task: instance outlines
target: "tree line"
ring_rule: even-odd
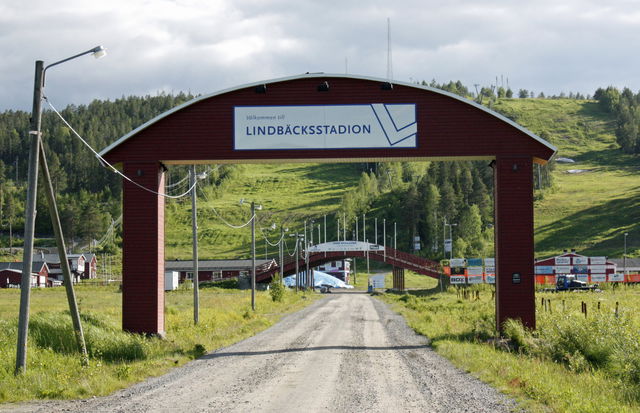
[[[42,117],[42,136],[63,227],[70,243],[86,244],[102,235],[112,221],[121,215],[121,178],[103,166],[53,111],[45,110]],[[140,96],[123,97],[112,101],[96,100],[87,105],[70,105],[60,112],[69,123],[96,151],[100,151],[114,141],[150,119],[192,98],[189,94],[181,93],[176,95]],[[0,246],[14,243],[14,234],[23,232],[29,149],[29,131],[30,113],[10,110],[0,113],[0,235]],[[43,192],[39,190],[36,225],[36,233],[44,238],[53,234],[48,210]]]
[[[634,94],[630,89],[625,87],[622,91],[612,86],[605,88],[600,88],[596,90],[594,97],[598,102],[602,109],[611,114],[616,118],[616,128],[615,133],[617,142],[625,153],[634,154],[640,153],[640,92]]]

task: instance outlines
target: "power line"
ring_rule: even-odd
[[[188,195],[196,184],[195,182],[186,192],[179,195],[173,196],[157,192],[142,185],[134,181],[130,178],[119,171],[111,164],[107,161],[83,139],[80,135],[59,112],[55,108],[46,96],[42,96],[51,108],[73,133],[102,163],[108,166],[111,170],[139,188],[156,195],[172,199],[177,199]]]

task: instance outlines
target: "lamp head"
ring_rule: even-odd
[[[106,49],[102,46],[98,46],[93,49],[92,48],[92,53],[95,58],[97,59],[103,57],[107,54]]]

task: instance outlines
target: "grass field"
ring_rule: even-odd
[[[264,257],[264,244],[263,232],[274,244],[280,237],[280,224],[291,230],[302,232],[304,219],[322,219],[324,214],[331,214],[339,207],[344,192],[357,185],[361,172],[358,164],[297,164],[253,164],[239,165],[235,177],[217,191],[207,190],[200,192],[198,208],[200,256],[204,259],[245,258],[249,256],[250,246],[250,228],[232,229],[226,226],[215,213],[214,209],[230,224],[241,225],[250,219],[249,204],[252,200],[264,207],[257,213],[256,238],[258,258]],[[191,210],[190,199],[174,202],[167,203],[166,241],[166,259],[180,258],[185,260],[191,256]],[[333,235],[335,224],[332,215],[327,221]],[[277,248],[269,247],[269,257],[277,256]],[[274,222],[277,226],[277,231],[267,230]],[[243,199],[247,202],[241,207],[238,202]],[[317,222],[314,229],[317,235]]]
[[[464,299],[453,286],[443,295],[438,289],[398,294],[389,293],[381,296],[406,318],[413,329],[429,338],[433,347],[459,367],[520,400],[525,407],[535,412],[639,412],[640,407],[640,303],[638,287],[625,287],[600,293],[542,293],[537,295],[537,310],[538,330],[529,333],[517,325],[511,325],[505,332],[510,341],[495,340],[494,301],[490,285],[472,288],[480,293],[478,301],[473,294]],[[583,301],[587,306],[587,318],[581,311]],[[618,317],[614,315],[618,301]]]
[[[623,234],[629,232],[627,253],[631,256],[640,256],[640,181],[637,176],[640,171],[640,158],[622,153],[618,146],[614,136],[615,121],[593,101],[533,99],[512,99],[500,101],[495,107],[535,133],[545,138],[558,147],[558,156],[573,159],[575,163],[563,164],[559,163],[554,174],[554,187],[546,192],[544,199],[535,203],[535,245],[537,257],[545,257],[560,253],[565,249],[574,249],[585,255],[622,257],[624,243]],[[569,173],[570,170],[583,170],[583,173]]]
[[[200,289],[200,324],[193,326],[193,294],[191,290],[167,292],[165,312],[167,336],[164,340],[125,333],[121,331],[121,296],[116,287],[93,287],[79,286],[76,288],[90,360],[89,367],[82,367],[75,343],[64,288],[36,289],[32,291],[27,373],[14,377],[19,290],[0,289],[0,402],[55,398],[80,398],[107,394],[150,376],[159,375],[205,353],[241,340],[269,327],[285,314],[300,309],[318,297],[314,294],[286,293],[283,302],[273,302],[267,292],[257,292],[257,312],[251,312],[250,291],[207,289]]]

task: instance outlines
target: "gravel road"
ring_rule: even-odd
[[[394,313],[383,303],[362,292],[332,293],[303,310],[288,316],[271,328],[253,337],[200,358],[161,377],[151,379],[106,397],[75,401],[49,402],[0,407],[0,411],[43,412],[295,412],[508,412],[518,409],[516,404],[492,388],[456,368],[429,348],[425,338],[414,333],[399,315]]]

